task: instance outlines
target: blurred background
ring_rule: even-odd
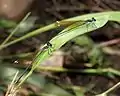
[[[19,91],[17,96],[94,96],[101,93],[105,91],[120,81],[120,48],[120,26],[118,22],[109,22],[102,28],[98,29],[93,32],[88,33],[84,35],[77,37],[70,41],[66,44],[60,49],[55,52],[50,58],[42,63],[41,66],[48,67],[48,66],[53,67],[60,67],[77,70],[81,70],[81,72],[64,72],[66,71],[61,72],[57,72],[54,70],[50,71],[40,70],[36,70]],[[31,12],[30,16],[20,25],[16,33],[12,37],[9,41],[11,41],[30,33],[32,31],[52,23],[58,20],[61,20],[72,17],[92,13],[111,11],[120,11],[120,0],[0,0],[0,41],[1,45],[3,42],[17,25],[25,16],[29,12]],[[33,58],[42,45],[44,44],[62,30],[60,28],[45,32],[6,47],[0,51],[0,96],[4,96],[7,90],[7,87],[18,69],[20,74],[27,66],[31,64]],[[119,88],[111,92],[109,96],[120,96]],[[83,70],[88,70],[87,72]]]

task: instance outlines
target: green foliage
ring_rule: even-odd
[[[94,46],[90,52],[88,54],[89,60],[90,58],[90,63],[94,66],[96,64],[102,65],[103,64],[104,58],[102,50],[96,46]]]
[[[109,21],[115,21],[119,22],[120,20],[120,12],[118,11],[115,12],[113,11],[109,12],[102,12],[98,13],[90,14],[79,16],[72,18],[60,21],[59,20],[59,24],[57,24],[57,22],[54,23],[44,27],[40,28],[29,33],[17,39],[10,42],[4,44],[0,46],[0,49],[2,49],[15,43],[23,40],[34,36],[34,35],[38,35],[40,33],[56,28],[60,26],[63,26],[67,24],[67,25],[71,25],[69,26],[62,31],[57,35],[50,40],[49,43],[53,46],[45,47],[49,45],[45,44],[43,50],[40,50],[34,59],[32,63],[32,69],[30,71],[18,85],[16,88],[19,88],[23,83],[33,72],[41,63],[42,62],[48,58],[52,53],[60,48],[66,43],[76,37],[84,34],[98,29],[102,27]],[[95,62],[94,60],[95,60],[98,55],[99,57],[99,50],[93,49],[92,54],[96,54],[96,55],[93,61],[91,62]],[[90,22],[88,23],[84,23],[88,20],[91,20],[91,18],[95,18],[97,20],[93,22],[95,26],[94,27],[92,21],[90,24]],[[60,23],[62,22],[68,22],[66,23]],[[97,53],[95,53],[93,52],[97,51]],[[92,57],[93,59],[93,55],[91,55]],[[71,23],[72,21],[72,25]]]
[[[16,26],[17,25],[16,22],[14,22],[10,20],[0,19],[0,27],[3,28],[12,28]]]
[[[71,21],[75,22],[73,21],[78,21],[80,23],[85,21],[82,20],[87,20],[93,18],[93,17],[97,20],[93,23],[98,27],[93,27],[93,25],[91,24],[89,24],[89,28],[87,30],[86,25],[87,24],[84,24],[71,30],[70,30],[72,26],[77,26],[78,25],[74,25],[77,23],[73,23],[72,25],[71,24],[69,28],[69,26],[61,32],[56,36],[49,41],[52,45],[54,45],[53,51],[51,53],[58,49],[67,42],[72,39],[78,36],[89,32],[97,29],[102,27],[109,21],[120,21],[120,16],[119,18],[120,12],[115,12],[111,11],[113,12],[107,12],[97,13],[91,14],[80,16],[79,16],[72,18],[64,20],[62,21],[66,22]],[[38,52],[38,53],[32,63],[33,66],[30,72],[18,86],[20,86],[24,81],[25,80],[29,77],[29,75],[33,74],[32,73],[40,64],[42,62],[50,56],[50,54],[48,54],[49,48],[43,51]],[[56,23],[55,24],[56,26]],[[45,45],[46,47],[46,44]]]
[[[94,42],[90,39],[92,38],[90,38],[86,35],[81,35],[83,36],[79,36],[73,39],[72,41],[76,43],[75,44],[79,45],[80,46],[84,46],[90,48],[94,45]]]

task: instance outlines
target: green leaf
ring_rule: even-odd
[[[91,24],[88,29],[87,31],[86,28],[86,24],[82,25],[78,27],[73,30],[68,30],[68,33],[67,30],[63,31],[63,33],[59,34],[56,36],[51,40],[50,39],[50,43],[54,46],[53,50],[54,48],[54,51],[58,49],[67,42],[72,39],[75,38],[75,37],[86,33],[97,29],[103,26],[108,22],[109,16],[110,15],[104,15],[100,16],[94,18],[98,21],[95,22],[95,24],[97,27],[97,28],[92,26]],[[46,50],[41,52],[41,51],[38,53],[36,58],[34,59],[33,64],[33,69],[32,69],[33,71],[36,67],[37,69],[37,66],[43,61],[51,55],[49,54],[48,53],[49,49]],[[45,46],[47,46],[46,44]]]

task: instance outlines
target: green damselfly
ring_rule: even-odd
[[[87,30],[88,32],[88,26],[91,24],[95,25],[93,26],[97,28],[96,24],[95,26],[96,19],[93,17],[90,19],[85,20],[73,21],[59,21],[55,22],[59,25],[57,26],[67,26],[67,28],[65,28],[62,32],[58,33],[61,34],[75,29],[78,28],[78,27],[86,24]]]
[[[43,45],[43,49],[42,47],[40,51],[42,52],[46,50],[48,50],[48,53],[50,56],[53,49],[53,44],[52,44],[49,42],[48,41],[44,47]],[[27,67],[18,78],[15,83],[16,83],[16,84],[20,82],[20,81],[27,72],[28,70],[31,66],[32,65],[28,65]],[[38,57],[39,56],[36,56],[33,61]],[[40,55],[39,53],[38,55]]]

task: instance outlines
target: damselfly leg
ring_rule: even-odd
[[[54,50],[54,48],[53,44],[52,44],[49,42],[47,42],[47,45],[48,53],[50,56],[53,50]]]

